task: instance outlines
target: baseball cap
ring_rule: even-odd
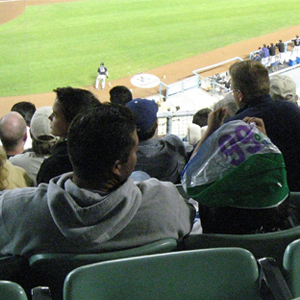
[[[30,127],[30,129],[31,133],[36,140],[42,142],[53,142],[57,139],[51,132],[50,122],[49,117],[51,115],[52,111],[52,107],[50,106],[46,106],[44,107],[38,108],[35,112],[31,120]]]
[[[275,75],[271,77],[270,78],[270,93],[271,97],[275,100],[283,100],[296,102],[296,85],[292,78],[286,75]]]
[[[127,103],[126,106],[132,111],[133,111],[137,119],[136,121],[137,131],[146,131],[152,127],[155,123],[157,119],[158,106],[156,102],[154,100],[150,100],[146,99],[136,98]]]

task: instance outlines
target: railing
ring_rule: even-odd
[[[196,111],[179,111],[181,112],[167,113],[158,113],[158,119],[159,123],[158,130],[158,134],[162,136],[168,133],[171,133],[176,135],[180,137],[180,138],[184,138],[187,134],[188,125],[192,122],[192,119]]]
[[[199,86],[200,82],[200,80],[198,76],[193,76],[184,80],[168,85],[162,82],[160,82],[159,93],[161,95],[163,95],[165,91],[165,97],[167,98],[173,95],[180,93],[182,93],[187,90],[192,88],[196,88]]]

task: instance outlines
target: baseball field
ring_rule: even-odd
[[[22,0],[14,1],[14,5],[24,6],[20,14],[0,25],[0,99],[35,94],[48,93],[58,86],[70,86],[92,88],[100,62],[104,61],[109,70],[110,79],[113,84],[119,83],[121,79],[149,70],[159,70],[164,65],[166,69],[154,75],[163,76],[169,80],[175,72],[178,79],[186,76],[186,71],[181,69],[182,64],[175,68],[174,64],[210,53],[214,56],[215,62],[221,61],[225,47],[234,47],[243,42],[252,41],[252,51],[261,45],[253,42],[255,38],[267,36],[285,30],[290,30],[289,39],[300,33],[290,29],[300,24],[298,14],[300,7],[300,0],[292,0],[288,2],[281,0],[201,0],[83,0],[79,1],[53,0]],[[12,13],[5,6],[6,1],[0,1],[0,24],[2,15]],[[209,60],[193,61],[194,67],[190,71],[209,64]],[[265,40],[266,43],[277,41],[282,35],[274,40]],[[99,95],[100,99],[105,96]]]

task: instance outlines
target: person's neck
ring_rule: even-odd
[[[77,176],[75,175],[77,174],[73,173],[73,177],[72,181],[80,188],[91,190],[96,190],[101,192],[102,193],[109,193],[114,190],[118,188],[122,183],[121,183],[116,179],[110,179],[103,182],[99,180],[83,180]]]
[[[5,149],[7,155],[9,156],[13,156],[18,154],[22,154],[24,150],[24,144],[20,145],[19,144],[16,148],[12,149],[9,150]]]

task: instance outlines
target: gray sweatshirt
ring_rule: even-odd
[[[41,184],[36,188],[29,188],[8,190],[1,194],[0,199],[0,251],[2,255],[8,254],[21,255],[42,252],[81,253],[91,253],[124,249],[138,246],[169,237],[180,239],[190,232],[195,214],[193,207],[187,204],[171,182],[161,182],[155,179],[151,179],[135,184],[132,179],[128,179],[123,185],[116,190],[104,196],[98,192],[80,188],[72,182],[72,173],[68,173],[51,180],[49,184]]]

